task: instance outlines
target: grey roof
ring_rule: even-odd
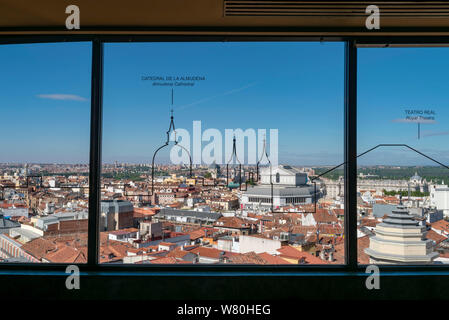
[[[124,200],[102,200],[101,203],[101,212],[104,213],[110,213],[112,214],[117,212],[121,213],[122,212],[128,212],[133,211],[133,206],[131,202]]]
[[[233,239],[233,237],[231,236],[221,236],[223,237],[219,237],[218,240],[225,240],[232,241]]]
[[[60,218],[73,218],[78,214],[75,212],[57,212],[59,213],[54,213],[53,216]]]
[[[25,229],[18,227],[20,228],[15,228],[10,231],[10,235],[11,233],[11,231],[14,235],[18,235],[23,236],[30,239],[33,239],[41,237],[42,236],[38,233],[34,232],[30,230]]]
[[[299,169],[295,167],[293,167],[289,165],[279,165],[278,167],[293,174],[300,173],[305,173]]]
[[[6,229],[20,227],[20,223],[6,219],[5,219],[3,215],[0,215],[0,230],[2,229]]]
[[[56,217],[60,220],[66,220],[71,219],[82,218],[87,219],[88,217],[88,211],[66,211],[62,212],[59,212],[52,215],[52,216]]]
[[[303,197],[310,197],[314,195],[316,187],[312,186],[307,186],[287,187],[283,187],[273,186],[273,196],[294,197],[302,196]],[[271,196],[271,186],[257,186],[252,188],[248,188],[248,190],[244,192],[245,195],[258,196]]]
[[[44,228],[45,225],[48,225],[56,223],[59,221],[75,220],[82,219],[87,219],[88,217],[88,212],[86,211],[71,211],[67,212],[61,212],[57,213],[47,216],[43,216],[38,219],[37,220],[37,224],[40,228]]]
[[[288,165],[279,165],[270,169],[269,165],[268,167],[261,167],[261,174],[268,175],[277,169],[282,170],[286,172],[290,175],[295,175],[297,174],[308,175],[299,169]]]
[[[393,210],[397,210],[397,206],[389,204],[373,204],[373,215],[376,217],[382,217],[385,215],[391,214]]]
[[[45,216],[41,217],[37,220],[40,220],[46,223],[55,222],[59,221],[58,220],[58,218],[54,216]]]
[[[156,216],[161,217],[170,216],[187,217],[191,217],[199,219],[215,220],[219,219],[222,215],[219,213],[211,212],[207,212],[188,210],[179,210],[171,208],[162,208],[159,213],[156,214]]]
[[[424,232],[426,227],[419,225],[419,221],[415,220],[414,216],[409,214],[409,212],[404,206],[400,205],[393,208],[390,213],[387,213],[387,217],[383,219],[382,223],[378,224],[381,226],[393,228],[406,229],[420,229]]]

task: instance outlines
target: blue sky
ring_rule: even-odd
[[[153,86],[151,81],[143,81],[141,76],[204,76],[206,80],[197,82],[193,87],[174,87],[174,106],[176,127],[192,131],[192,121],[202,121],[202,129],[215,128],[224,133],[224,129],[279,129],[279,162],[295,165],[333,165],[343,162],[343,119],[344,49],[342,43],[227,43],[133,43],[107,44],[105,48],[103,154],[103,161],[150,163],[154,149],[165,141],[165,132],[168,128],[171,103],[171,87]],[[3,138],[0,142],[0,162],[56,162],[75,163],[88,161],[89,145],[91,48],[89,43],[61,43],[57,44],[0,45],[1,72],[0,76]],[[444,162],[449,163],[447,140],[449,132],[449,101],[447,75],[449,48],[433,49],[359,49],[358,116],[358,148],[360,152],[380,143],[406,143]],[[417,165],[432,164],[402,149],[392,150],[382,149],[359,159],[361,164],[386,164]],[[393,120],[404,118],[404,109],[431,109],[436,111],[436,124],[422,124],[422,138],[417,140],[417,124],[397,122]],[[168,161],[168,152],[161,152],[159,161]]]
[[[192,87],[175,87],[174,92],[174,109],[176,126],[192,131],[192,121],[201,120],[203,129],[216,128],[224,134],[224,129],[279,129],[279,162],[294,164],[332,164],[342,161],[343,131],[343,45],[339,43],[318,44],[290,43],[158,43],[148,44],[136,43],[132,44],[110,44],[105,47],[104,122],[104,160],[109,161],[118,158],[124,161],[150,162],[153,150],[164,141],[169,122],[169,112],[171,104],[171,87],[153,87],[151,81],[141,81],[142,76],[192,75],[205,76],[207,80],[199,82]],[[161,153],[161,159],[168,158],[168,153]]]
[[[1,91],[0,100],[2,120],[2,138],[0,142],[0,162],[87,163],[89,158],[90,102],[90,91],[91,47],[89,43],[66,43],[58,44],[0,45],[0,85]]]
[[[444,163],[449,163],[449,80],[447,76],[449,69],[449,48],[365,48],[358,50],[358,151],[362,152],[378,144],[390,143],[399,144],[406,144]],[[396,147],[392,148],[382,148],[358,159],[360,164],[434,165],[434,163],[404,148]],[[406,109],[435,110],[435,124],[421,124],[421,139],[417,138],[418,125],[414,123],[395,122],[394,120],[406,118]]]

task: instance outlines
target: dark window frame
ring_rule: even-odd
[[[356,178],[357,162],[357,47],[414,47],[449,46],[449,37],[416,37],[412,36],[372,37],[308,37],[286,36],[211,36],[190,35],[186,36],[175,35],[171,36],[125,35],[39,35],[35,36],[8,36],[0,37],[0,44],[20,44],[70,42],[91,42],[92,47],[90,157],[89,191],[88,264],[75,264],[86,274],[118,275],[157,276],[194,276],[198,275],[221,276],[320,276],[365,275],[366,266],[357,264],[357,229],[356,198],[357,182]],[[281,41],[304,42],[341,42],[345,43],[344,66],[344,127],[345,191],[345,251],[346,265],[293,265],[268,266],[246,265],[155,265],[99,264],[99,232],[101,159],[102,121],[103,49],[105,43],[130,42],[220,42],[223,41],[254,41],[277,42]],[[35,274],[44,274],[48,272],[64,273],[67,264],[25,263],[0,263],[0,274],[20,274],[26,270]],[[414,273],[420,275],[449,275],[449,265],[431,265],[415,266],[395,265],[391,266],[379,265],[381,273],[402,275]]]

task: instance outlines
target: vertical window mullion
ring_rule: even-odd
[[[345,207],[345,245],[346,263],[349,269],[354,270],[357,268],[357,118],[357,50],[354,40],[348,40],[345,45],[345,121],[345,132],[344,136],[345,140],[344,146],[345,154],[345,165],[344,170],[345,174],[345,195],[344,199]]]
[[[90,150],[89,196],[89,215],[88,238],[88,263],[89,267],[94,267],[98,264],[99,256],[99,221],[101,189],[100,190],[101,168],[101,155],[102,123],[102,95],[103,73],[103,43],[97,39],[92,42],[92,55],[91,114]]]

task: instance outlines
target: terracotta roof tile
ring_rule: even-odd
[[[438,233],[433,230],[428,230],[426,236],[427,239],[430,239],[436,242],[436,244],[438,244],[447,239],[449,239],[446,236],[438,234]]]
[[[279,249],[276,250],[280,253],[280,258],[286,258],[298,260],[298,261],[305,260],[305,263],[310,264],[326,264],[327,262],[318,258],[314,256],[310,253],[308,252],[300,251],[291,246],[284,246]]]

